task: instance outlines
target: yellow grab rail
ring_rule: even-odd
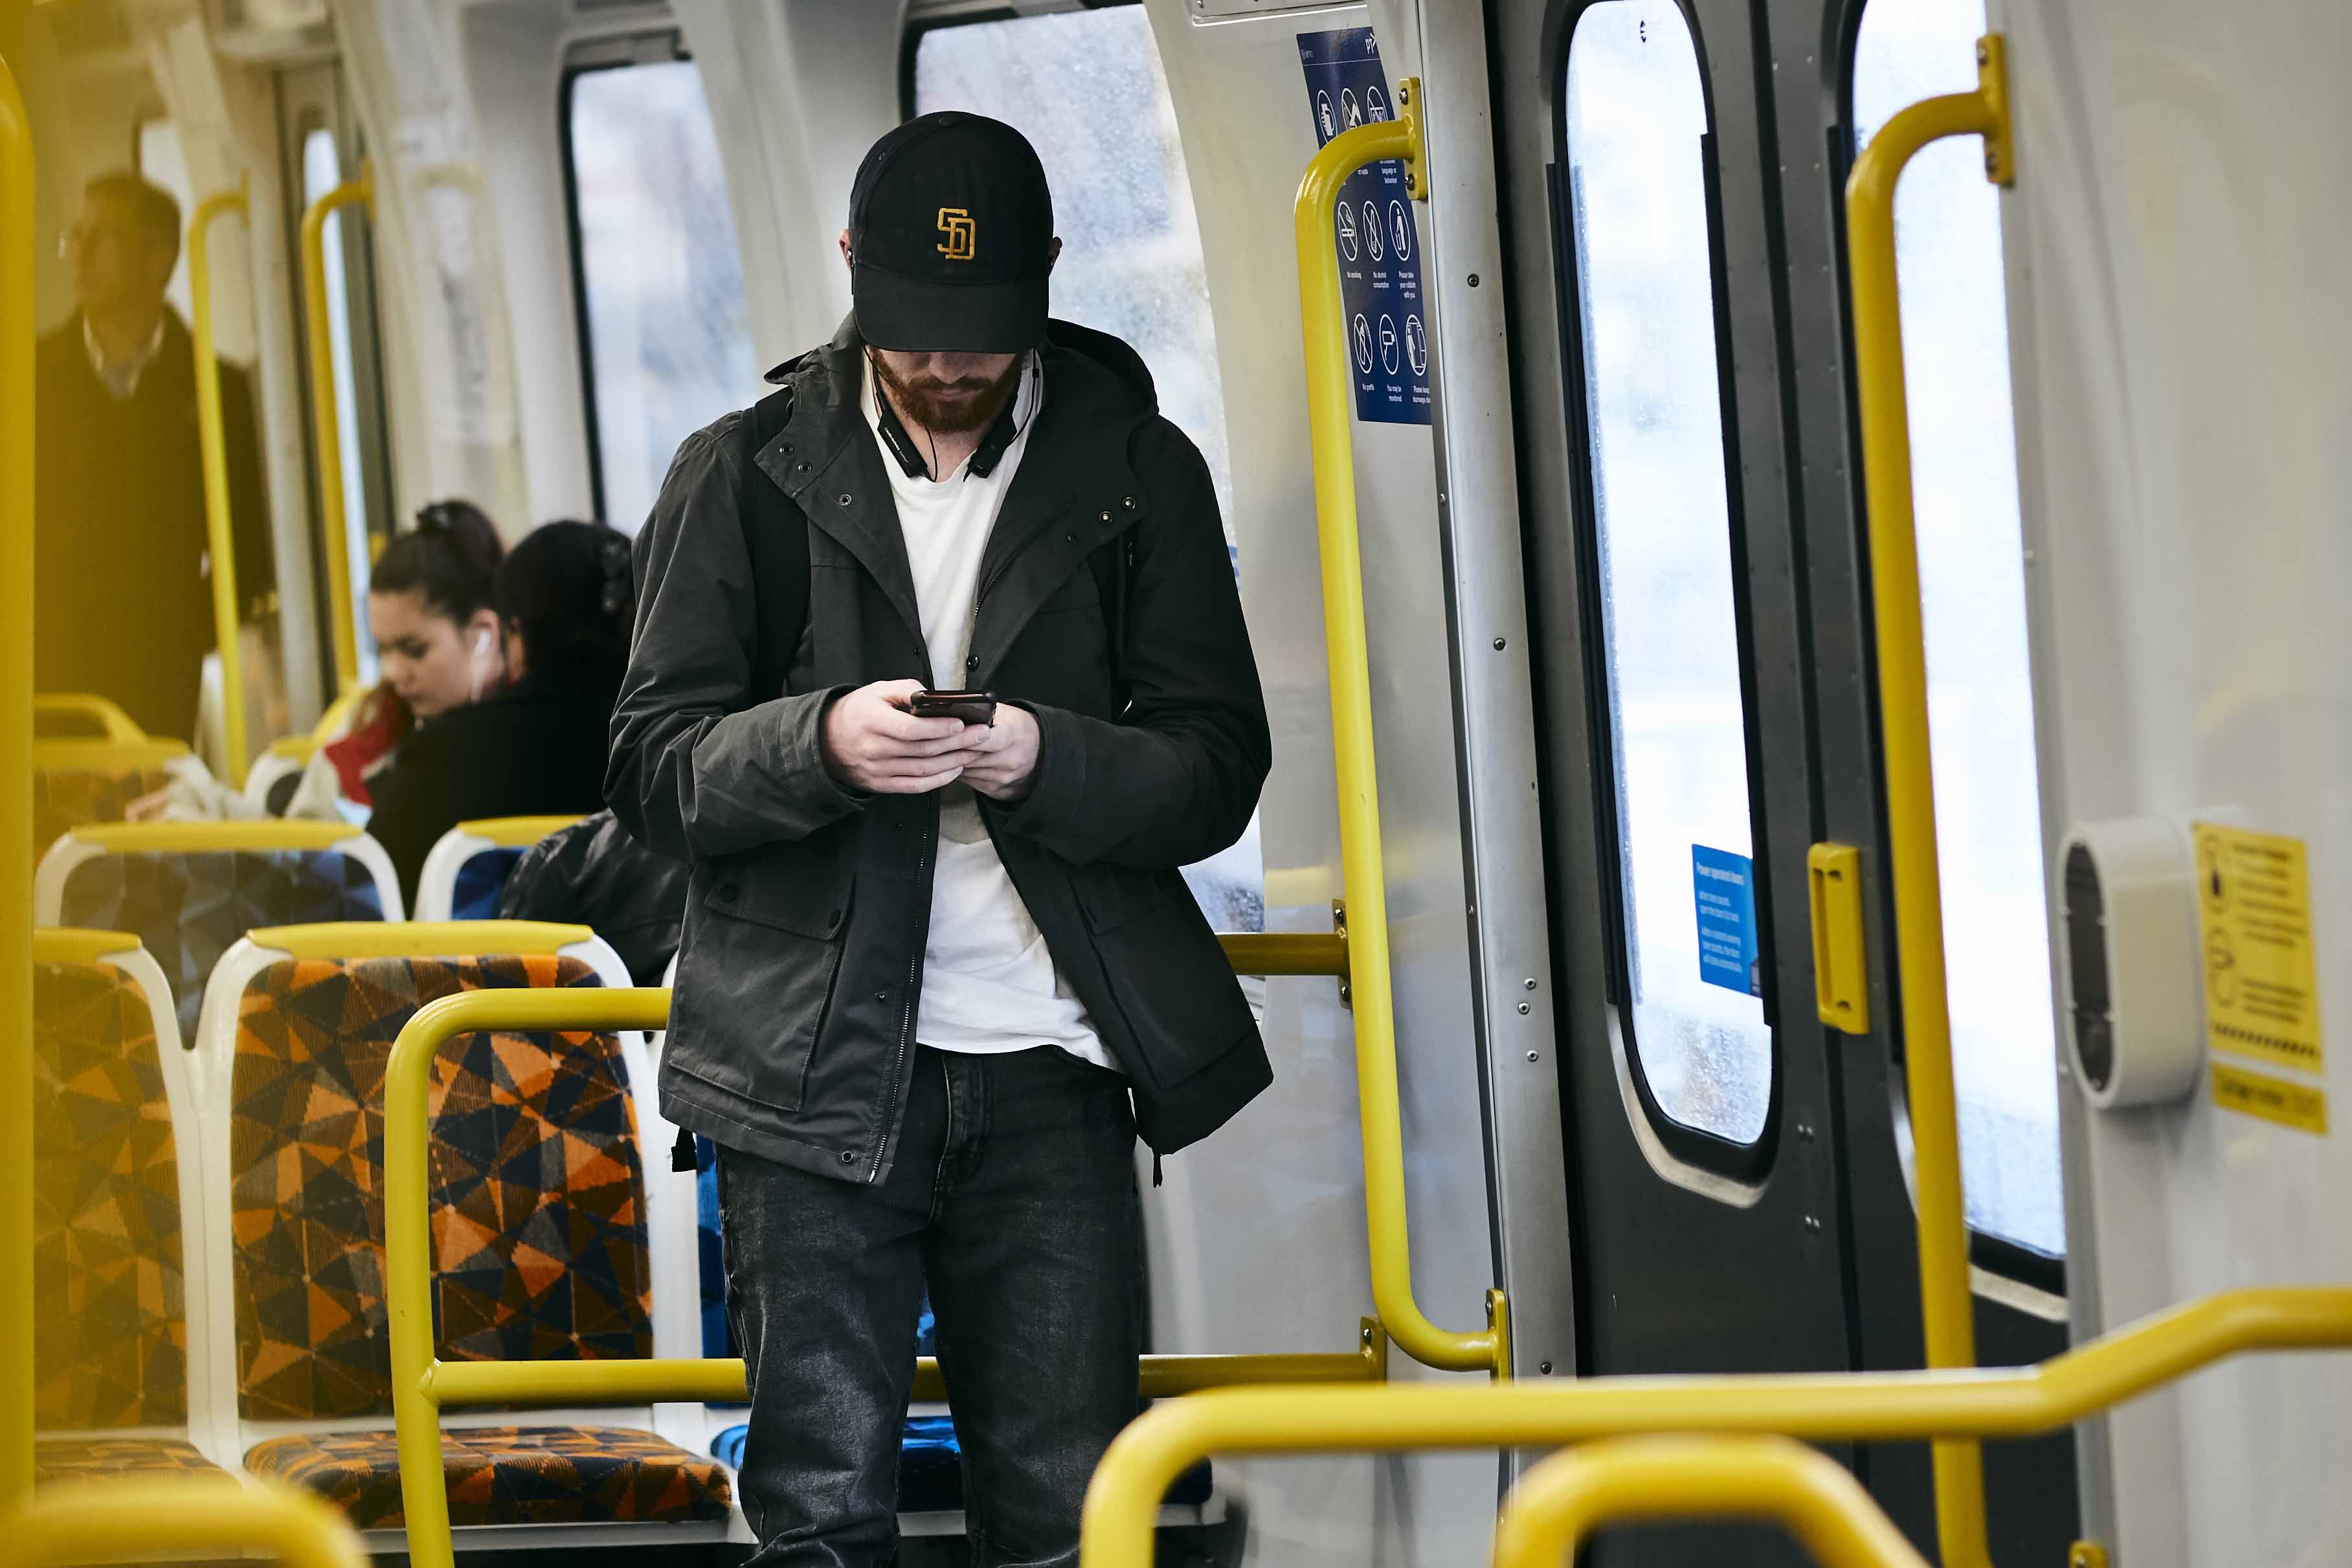
[[[2352,1289],[2278,1288],[2226,1292],[2155,1315],[2033,1367],[1865,1373],[1631,1376],[1489,1384],[1426,1384],[1360,1389],[1223,1391],[1156,1406],[1134,1421],[1109,1447],[1089,1485],[1081,1538],[1083,1568],[1151,1568],[1153,1519],[1170,1486],[1192,1465],[1213,1455],[1543,1447],[1642,1433],[1772,1434],[1815,1441],[1874,1441],[2031,1436],[2063,1426],[2243,1351],[2352,1348]]]
[[[93,693],[37,693],[32,700],[32,711],[37,717],[45,714],[76,714],[93,721],[100,730],[100,737],[63,737],[68,740],[100,740],[102,743],[139,745],[150,741],[143,730],[112,700]]]
[[[748,1397],[741,1358],[532,1362],[437,1361],[433,1338],[428,1135],[430,1067],[442,1044],[454,1037],[485,1031],[658,1030],[667,1026],[671,996],[667,988],[589,990],[568,988],[473,993],[440,998],[419,1009],[399,1034],[387,1065],[384,1084],[385,1300],[401,1482],[412,1568],[455,1568],[437,1412],[446,1405],[638,1405],[664,1401],[728,1401]],[[1381,1381],[1386,1375],[1386,1341],[1376,1321],[1367,1319],[1353,1352],[1208,1356],[1146,1356],[1139,1366],[1139,1394],[1154,1399],[1243,1383],[1295,1384]],[[934,1359],[917,1363],[913,1397],[938,1400],[946,1391]]]
[[[1275,976],[1332,976],[1346,981],[1350,973],[1348,939],[1345,933],[1224,932],[1218,935],[1228,960],[1237,973]]]
[[[1908,106],[1888,121],[1857,158],[1847,183],[1846,209],[1857,396],[1864,479],[1903,1044],[1914,1150],[1926,1363],[1930,1369],[1975,1365],[1971,1292],[1947,994],[1925,657],[1898,290],[1894,205],[1898,178],[1914,153],[1937,140],[1968,134],[1985,138],[1987,174],[2004,185],[2013,177],[2003,38],[1990,34],[1979,41],[1979,86],[1973,93],[1940,96]],[[1981,1451],[1973,1442],[1936,1444],[1933,1459],[1940,1555],[1946,1568],[1988,1568]]]
[[[1673,1436],[1611,1439],[1550,1456],[1532,1468],[1511,1492],[1497,1521],[1494,1568],[1565,1568],[1588,1533],[1606,1524],[1706,1517],[1747,1517],[1777,1521],[1798,1538],[1826,1568],[1928,1568],[1924,1560],[1846,1469],[1814,1449],[1779,1436]]]
[[[218,363],[214,335],[208,234],[213,220],[223,213],[247,211],[247,187],[242,178],[235,190],[216,193],[199,203],[191,220],[188,245],[191,317],[202,464],[217,648],[223,677],[223,736],[226,777],[239,783],[245,778],[248,761],[246,698],[239,637],[241,619]]]
[[[33,873],[32,753],[34,572],[34,293],[35,174],[29,121],[8,63],[0,59],[0,1510],[29,1493],[33,1485],[35,1356],[33,1342],[33,1020],[30,990]]]
[[[1407,78],[1397,93],[1398,119],[1364,124],[1333,137],[1309,163],[1294,202],[1294,220],[1323,596],[1344,896],[1349,919],[1354,1029],[1371,1280],[1375,1310],[1393,1341],[1415,1360],[1434,1368],[1508,1375],[1507,1320],[1500,1291],[1488,1292],[1488,1327],[1477,1332],[1441,1330],[1424,1313],[1412,1292],[1395,1046],[1395,1026],[1353,453],[1352,379],[1333,225],[1336,201],[1346,180],[1365,163],[1402,159],[1417,192],[1423,154],[1418,82]]]
[[[286,1486],[239,1483],[231,1477],[193,1475],[153,1479],[84,1482],[50,1489],[11,1516],[0,1516],[0,1527],[17,1568],[61,1568],[66,1565],[198,1555],[207,1559],[261,1549],[288,1568],[367,1568],[368,1560],[357,1535],[341,1514],[318,1498]]]
[[[372,165],[363,163],[356,177],[321,195],[303,214],[300,235],[315,442],[338,694],[355,692],[359,682],[357,630],[351,578],[339,407],[333,372],[329,290],[324,251],[325,225],[336,209],[354,205],[373,205],[374,192]]]

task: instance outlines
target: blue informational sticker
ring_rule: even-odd
[[[1347,181],[1337,202],[1334,240],[1339,265],[1360,421],[1432,424],[1428,346],[1417,223],[1401,161],[1386,160],[1361,168]],[[1372,29],[1368,26],[1297,35],[1318,147],[1358,124],[1393,119],[1393,100],[1383,74]]]
[[[1761,997],[1761,952],[1754,896],[1752,863],[1748,858],[1697,845],[1692,848],[1694,887],[1701,978],[1705,983]]]

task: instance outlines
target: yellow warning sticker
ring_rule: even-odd
[[[2327,1132],[2326,1096],[2319,1089],[2260,1074],[2217,1060],[2211,1064],[2212,1092],[2218,1106],[2322,1136]]]
[[[2300,840],[2210,824],[2194,826],[2199,880],[2199,921],[2209,1042],[2210,1047],[2314,1073],[2324,1066],[2305,848]]]

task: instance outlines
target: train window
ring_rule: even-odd
[[[1063,249],[1053,274],[1053,315],[1118,334],[1140,353],[1154,378],[1160,409],[1195,441],[1211,470],[1238,574],[1224,413],[1201,242],[1170,94],[1145,10],[1139,5],[934,25],[915,34],[909,46],[908,108],[917,114],[951,109],[990,115],[1017,127],[1033,143],[1049,177]],[[1186,880],[1212,923],[1223,931],[1263,931],[1265,906],[1260,824],[1255,816],[1242,840],[1213,859],[1185,868]]]
[[[153,116],[138,121],[134,132],[135,166],[143,179],[169,192],[180,202],[184,220],[193,216],[194,197],[176,123],[165,117]],[[188,268],[184,255],[167,289],[167,300],[184,321],[190,317],[192,310]]]
[[[594,485],[600,513],[616,528],[635,533],[647,515],[677,444],[685,436],[747,402],[759,388],[738,247],[715,131],[698,69],[689,59],[670,58],[576,68],[565,77],[563,119]]]
[[[1579,16],[1568,52],[1565,141],[1581,351],[1598,625],[1591,629],[1604,654],[1622,945],[1622,1019],[1648,1101],[1680,1128],[1710,1136],[1696,1146],[1755,1145],[1765,1131],[1771,1090],[1772,1037],[1763,1010],[1750,868],[1749,770],[1738,635],[1706,168],[1706,110],[1696,47],[1675,0],[1601,0]]]
[[[1169,90],[1143,6],[1122,6],[929,26],[917,35],[912,47],[911,109],[916,114],[953,108],[1011,122],[1032,141],[1048,174],[1064,248],[1052,278],[1054,315],[1115,333],[1134,346],[1152,371],[1162,411],[1194,440],[1206,458],[1229,521],[1232,502],[1223,400],[1202,248]]]
[[[344,208],[324,224],[322,250],[328,286],[329,344],[336,397],[350,565],[354,605],[365,606],[368,574],[374,555],[370,543],[369,487],[366,482],[350,286],[344,241],[351,208]],[[306,132],[301,142],[301,180],[306,207],[341,184],[345,177],[335,136],[330,129],[320,125]],[[356,626],[361,680],[372,685],[377,678],[376,652],[363,613]]]
[[[1973,138],[1935,143],[1913,160],[1897,193],[1897,241],[1929,700],[1950,1012],[1969,1221],[1980,1231],[2048,1256],[2064,1251],[2049,954],[1999,204]],[[1929,96],[1975,88],[1974,41],[1987,27],[1982,0],[1872,0],[1863,14],[1853,63],[1851,119],[1858,148],[1898,109]]]

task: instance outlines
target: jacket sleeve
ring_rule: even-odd
[[[1138,867],[1176,868],[1204,859],[1236,842],[1248,825],[1270,765],[1271,745],[1264,700],[1213,485],[1199,452],[1169,425],[1156,427],[1167,444],[1158,460],[1142,466],[1152,512],[1134,526],[1118,672],[1129,703],[1120,719],[1107,721],[1041,704],[1030,705],[1040,729],[1039,758],[1032,794],[998,821],[1075,863],[1103,861]]]
[[[674,859],[708,859],[804,836],[857,808],[822,763],[820,725],[830,690],[759,700],[751,684],[757,644],[755,584],[740,519],[741,416],[730,416],[682,443],[636,545],[637,609],[631,655],[614,713],[604,795],[620,823],[646,847]]]

